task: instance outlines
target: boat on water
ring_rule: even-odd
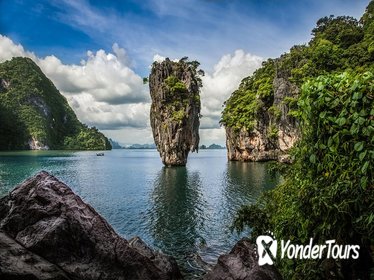
[[[102,152],[98,153],[95,154],[98,156],[104,156],[104,153]]]

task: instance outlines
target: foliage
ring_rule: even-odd
[[[18,120],[17,116],[14,111],[9,109],[8,107],[4,106],[0,102],[0,149],[7,150],[21,149],[24,148],[25,144],[22,139],[25,139],[26,135],[25,136],[26,130],[22,122]]]
[[[267,133],[267,137],[270,139],[277,139],[278,137],[278,129],[275,124],[272,123],[268,128]]]
[[[173,94],[183,94],[188,92],[186,85],[175,76],[173,75],[171,75],[165,79],[164,82],[168,87],[170,93]]]
[[[109,141],[106,137],[97,137],[101,133],[94,127],[90,127],[92,128],[85,127],[85,129],[81,130],[77,135],[65,137],[64,142],[64,148],[71,150],[100,150],[111,149],[111,145]]]
[[[331,42],[335,45],[337,45],[343,48],[346,48],[354,44],[358,43],[362,40],[364,35],[363,28],[355,18],[347,16],[341,16],[337,17],[332,16],[328,17],[323,17],[317,21],[317,26],[312,30],[313,40],[312,42],[318,40],[323,39],[327,40]]]
[[[168,62],[174,64],[173,71],[164,79],[162,87],[165,95],[162,101],[167,110],[166,111],[170,120],[180,123],[187,117],[186,109],[189,104],[200,107],[200,101],[199,88],[202,87],[202,82],[200,76],[204,76],[204,71],[198,68],[200,64],[198,61],[189,61],[188,57],[184,57],[178,61],[180,62],[172,62],[168,59],[166,59]],[[187,75],[191,81],[190,89],[188,89],[185,83],[186,81],[180,80]]]
[[[274,105],[270,106],[272,107],[269,107],[267,111],[269,112],[270,116],[274,117],[275,120],[279,120],[281,117],[282,113],[278,106]]]
[[[300,116],[302,139],[294,151],[295,162],[286,174],[284,182],[274,190],[268,193],[255,205],[244,207],[238,214],[235,225],[240,231],[247,225],[252,226],[254,235],[262,234],[269,230],[273,231],[277,239],[291,240],[296,243],[307,243],[309,238],[313,238],[315,243],[321,244],[330,239],[336,239],[338,244],[360,244],[361,263],[350,260],[331,260],[335,275],[334,279],[353,274],[365,280],[369,269],[365,264],[365,253],[369,252],[374,243],[374,165],[374,76],[372,72],[360,74],[345,72],[321,76],[304,84],[298,101]],[[281,269],[285,279],[324,279],[326,271],[322,271],[323,260],[278,260],[278,265]]]
[[[65,97],[61,95],[50,80],[44,75],[40,69],[31,59],[18,57],[0,64],[0,82],[8,85],[0,89],[0,102],[1,106],[0,121],[0,149],[8,150],[11,149],[28,149],[28,140],[35,139],[52,149],[62,149],[71,148],[71,146],[65,146],[65,137],[69,137],[76,140],[74,146],[78,149],[106,149],[111,148],[107,141],[106,137],[95,128],[91,129],[81,124],[73,111],[70,107]],[[94,139],[89,139],[84,137],[79,138],[81,134],[89,135]],[[91,142],[98,144],[95,147]],[[82,140],[84,142],[79,142],[78,138]]]
[[[250,130],[256,125],[256,118],[261,109],[268,109],[271,105],[273,96],[272,81],[275,73],[274,60],[270,59],[263,63],[263,67],[256,70],[252,76],[243,79],[239,87],[224,104],[225,106],[220,123],[226,126],[236,128],[238,129],[243,128]]]
[[[181,110],[175,111],[173,111],[172,116],[172,120],[178,122],[182,122],[186,116],[185,112],[182,108]]]
[[[185,84],[174,75],[169,75],[164,81],[164,83],[167,87],[166,105],[168,109],[168,111],[171,115],[171,120],[178,122],[182,122],[186,116],[185,109],[189,102],[188,90]]]

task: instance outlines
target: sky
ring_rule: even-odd
[[[214,143],[225,145],[225,133],[219,122],[223,103],[238,86],[241,80],[254,72],[266,58],[275,58],[288,51],[294,44],[306,44],[311,38],[311,31],[320,17],[332,15],[348,15],[359,19],[370,0],[303,0],[293,1],[271,0],[125,0],[121,1],[55,0],[0,0],[0,63],[15,56],[27,56],[32,58],[66,98],[80,120],[88,125],[97,127],[106,135],[124,145],[136,143],[154,143],[149,122],[150,99],[148,85],[143,85],[142,78],[149,75],[151,63],[166,58],[177,59],[187,56],[192,60],[198,60],[206,74],[203,78],[203,86],[201,90],[202,114],[200,129],[200,143],[207,145]]]

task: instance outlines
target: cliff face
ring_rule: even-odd
[[[107,138],[95,128],[89,128],[81,123],[78,119],[65,98],[32,60],[28,58],[18,57],[0,64],[0,150],[33,149],[31,150],[50,149],[78,149],[85,150],[87,149],[98,150],[110,149],[111,147]]]
[[[273,97],[267,105],[261,104],[255,117],[256,121],[253,128],[249,130],[245,128],[237,128],[229,126],[225,126],[226,132],[226,144],[228,152],[228,159],[236,161],[266,161],[270,160],[289,161],[287,152],[295,143],[299,139],[299,134],[295,118],[289,115],[290,108],[286,98],[293,98],[299,94],[299,88],[288,80],[287,74],[280,71],[276,71],[272,82]]]
[[[149,79],[150,92],[152,101],[150,113],[150,119],[154,140],[163,163],[168,166],[186,165],[187,161],[188,153],[198,151],[199,137],[200,100],[199,89],[201,85],[201,81],[198,76],[197,68],[198,62],[186,62],[182,60],[178,62],[173,62],[168,59],[160,63],[154,61]]]
[[[120,237],[106,221],[89,205],[84,202],[67,186],[46,172],[41,172],[34,177],[27,180],[18,186],[7,196],[0,200],[0,279],[104,279],[181,279],[181,275],[175,260],[158,252],[151,250],[144,242],[137,238],[128,241]]]

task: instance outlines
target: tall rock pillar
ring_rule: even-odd
[[[154,140],[163,163],[167,166],[181,166],[186,165],[189,152],[198,151],[199,140],[200,110],[201,106],[200,101],[199,89],[202,85],[199,75],[203,75],[203,70],[197,70],[199,63],[196,61],[188,62],[185,57],[178,62],[171,61],[167,58],[162,62],[153,62],[152,69],[149,78],[149,83],[150,93],[152,101],[150,113],[150,119]]]

